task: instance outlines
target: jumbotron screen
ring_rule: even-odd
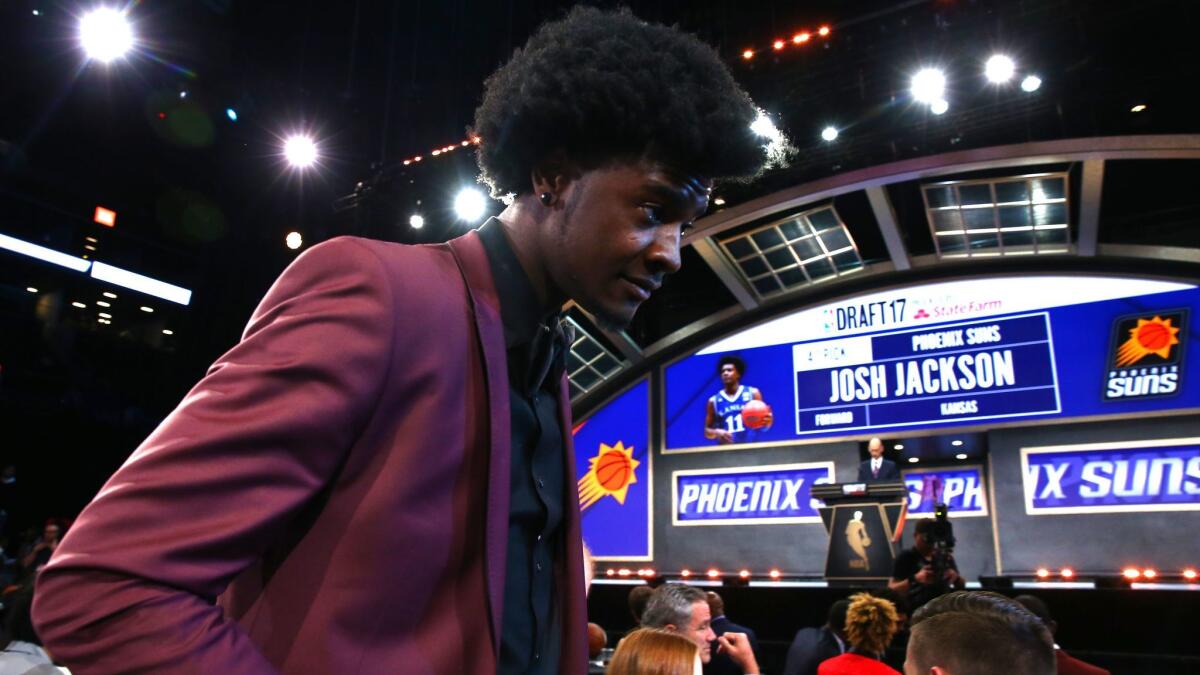
[[[1073,418],[1200,407],[1200,365],[1191,357],[1200,291],[1192,284],[1127,278],[1072,276],[1023,276],[968,279],[886,290],[802,310],[728,336],[665,368],[665,445],[667,451],[773,444],[801,439],[1017,422],[1048,418]]]

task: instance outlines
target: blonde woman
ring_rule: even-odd
[[[681,635],[661,629],[643,628],[632,632],[620,642],[607,669],[607,675],[702,675],[702,666],[699,650],[696,644]]]

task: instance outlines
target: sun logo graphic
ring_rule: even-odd
[[[1110,365],[1104,395],[1104,400],[1124,400],[1177,394],[1182,384],[1182,353],[1187,314],[1185,310],[1155,313],[1151,316],[1137,315],[1118,318],[1114,323],[1109,360]]]
[[[637,482],[635,471],[641,462],[633,458],[633,447],[626,447],[619,441],[613,446],[601,443],[597,455],[589,459],[589,469],[577,482],[581,511],[585,510],[606,496],[611,496],[619,503],[624,505],[629,486]]]
[[[1128,328],[1128,338],[1119,348],[1114,366],[1118,368],[1129,366],[1141,361],[1151,354],[1157,355],[1164,360],[1169,359],[1172,347],[1179,344],[1178,335],[1182,328],[1172,325],[1173,318],[1164,319],[1156,315],[1151,319],[1137,318],[1135,326]]]

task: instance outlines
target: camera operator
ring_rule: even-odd
[[[940,504],[935,513],[935,518],[922,520],[916,524],[913,547],[902,552],[896,557],[892,577],[889,587],[898,592],[906,594],[913,610],[935,598],[956,589],[962,589],[966,582],[959,574],[952,552],[955,542],[945,507]]]

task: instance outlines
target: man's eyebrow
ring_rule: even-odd
[[[692,206],[696,197],[706,197],[703,192],[697,194],[686,186],[678,186],[654,182],[643,185],[643,192],[650,194],[662,202],[663,206],[678,210],[683,210]]]

